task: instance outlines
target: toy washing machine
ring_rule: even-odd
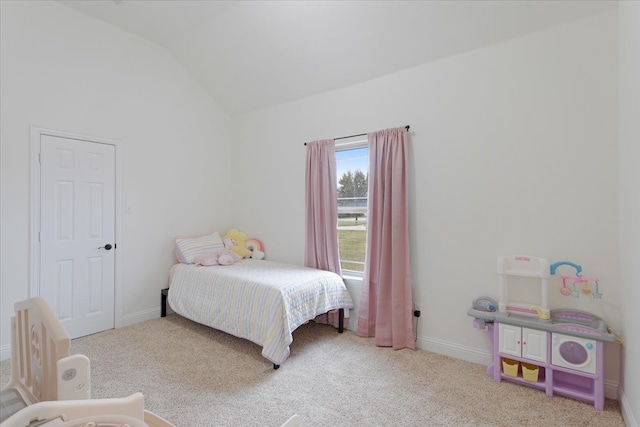
[[[590,339],[556,333],[552,333],[552,365],[571,369],[592,374],[596,374],[597,360],[597,353],[596,355],[597,342]]]

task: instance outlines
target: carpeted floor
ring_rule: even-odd
[[[604,411],[596,411],[592,405],[557,396],[547,397],[543,391],[506,382],[496,383],[485,374],[486,367],[420,350],[394,350],[376,347],[372,340],[357,337],[351,330],[339,335],[333,327],[309,323],[295,331],[289,359],[277,371],[260,354],[261,348],[252,343],[192,322],[177,315],[169,316],[73,340],[72,353],[85,353],[91,360],[92,398],[123,397],[139,391],[145,395],[145,407],[181,427],[218,426],[279,426],[293,414],[299,414],[304,426],[596,426],[616,427],[624,425],[617,400],[607,400]],[[0,363],[1,384],[7,384],[10,373],[10,362],[6,360]]]

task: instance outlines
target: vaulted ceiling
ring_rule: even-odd
[[[215,100],[231,114],[247,112],[341,88],[408,68],[616,8],[617,1],[530,1],[522,0],[486,1],[479,0],[463,1],[299,1],[129,0],[58,0],[64,4],[92,17],[112,24],[166,48],[210,93]]]

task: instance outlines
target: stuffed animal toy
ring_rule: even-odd
[[[218,259],[218,264],[223,265],[231,265],[242,258],[232,249],[238,246],[237,242],[231,238],[224,238],[225,249],[219,252]]]
[[[237,244],[229,249],[234,252],[242,258],[249,258],[251,255],[251,250],[248,249],[246,242],[248,238],[247,234],[235,228],[229,230],[223,238],[223,242],[228,238],[233,239]]]
[[[204,253],[199,255],[194,258],[194,263],[196,266],[231,265],[242,258],[231,249],[238,245],[232,238],[227,238],[224,240],[225,248],[220,250]]]
[[[264,259],[265,255],[265,253],[264,252],[257,249],[253,249],[250,257],[253,259],[257,259],[259,260]]]
[[[246,246],[251,252],[250,258],[255,259],[264,259],[265,255],[264,250],[264,246],[261,240],[254,238],[249,238],[246,242]]]

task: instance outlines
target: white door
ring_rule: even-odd
[[[40,140],[40,252],[39,293],[49,304],[63,324],[68,334],[74,338],[114,328],[115,255],[115,145],[41,134]]]

